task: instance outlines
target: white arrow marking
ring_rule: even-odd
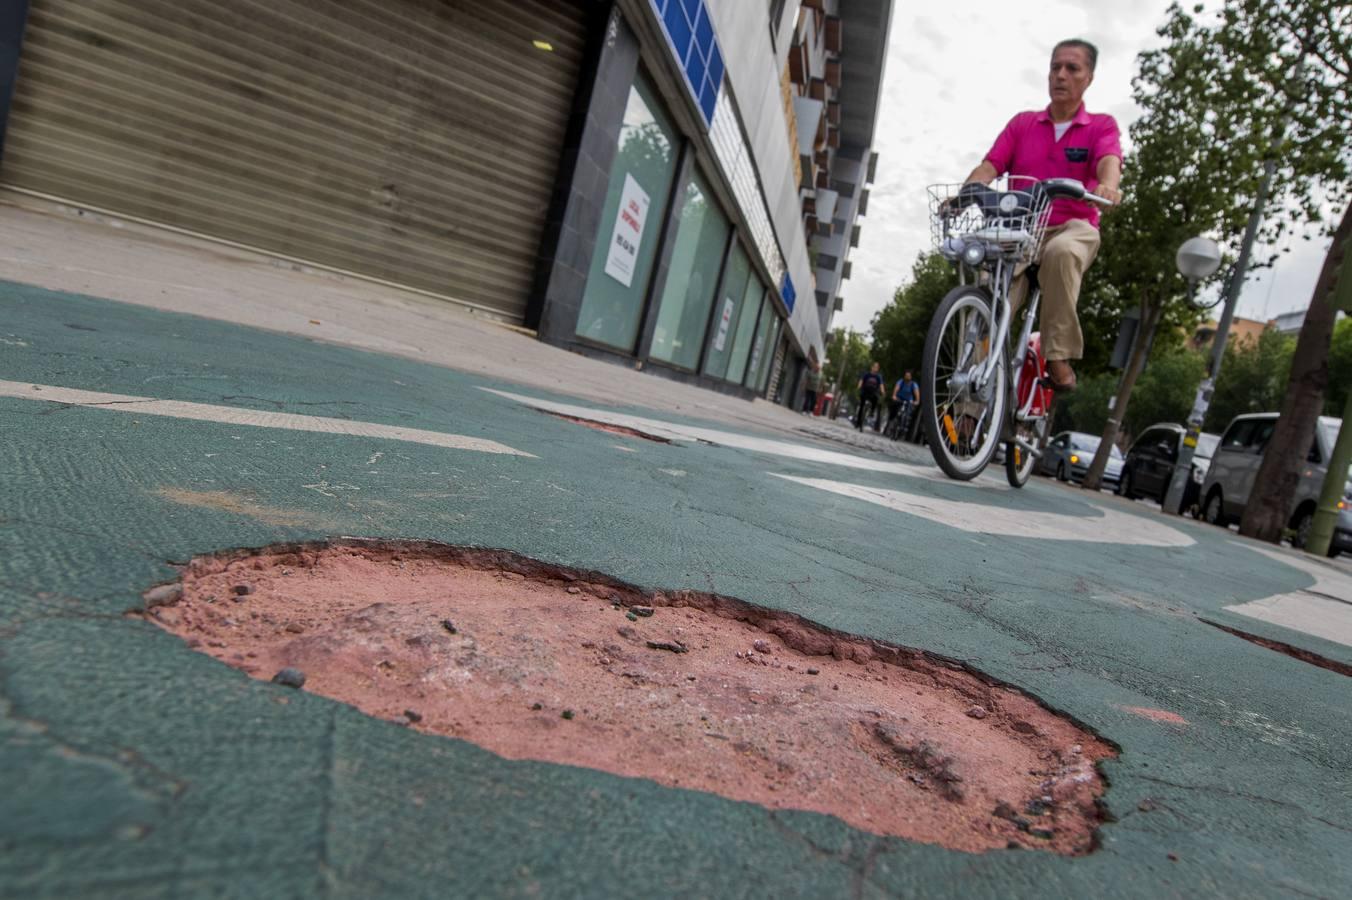
[[[1195,539],[1166,525],[1096,506],[1097,516],[1080,516],[989,505],[949,499],[928,498],[893,490],[827,480],[775,474],[778,478],[840,495],[873,503],[894,510],[928,519],[939,524],[978,534],[1053,540],[1163,547],[1183,547],[1195,544]]]
[[[1302,558],[1301,554],[1281,551],[1248,543],[1232,541],[1234,545],[1263,555],[1313,576],[1316,584],[1306,589],[1225,607],[1227,611],[1274,624],[1352,647],[1352,577],[1316,560]]]
[[[159,416],[246,426],[397,440],[445,448],[535,458],[530,454],[490,440],[425,430],[324,417],[293,414],[89,391],[19,382],[0,381],[0,396],[102,409],[145,416]]]
[[[479,388],[495,395],[518,402],[538,410],[600,423],[619,426],[662,438],[692,442],[702,442],[805,461],[922,479],[986,490],[1008,490],[1006,485],[993,483],[952,481],[934,468],[897,462],[882,461],[806,445],[695,426],[679,424],[586,407],[548,401],[488,388]]]

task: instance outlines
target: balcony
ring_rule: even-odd
[[[827,146],[837,150],[841,145],[841,133],[839,128],[828,128],[827,141]]]
[[[812,78],[809,83],[808,90],[808,95],[813,99],[826,102],[826,81],[821,78]]]
[[[837,126],[841,125],[841,107],[838,101],[832,100],[827,103],[827,118],[830,125]]]
[[[861,193],[858,208],[858,215],[862,216],[867,215],[867,210],[869,194],[869,190],[865,190]]]
[[[844,263],[841,270],[841,276],[843,280],[851,278],[852,270],[852,261],[847,260]]]
[[[851,228],[850,243],[850,247],[858,247],[861,233],[861,225],[856,224]]]
[[[825,36],[824,40],[826,51],[838,54],[842,52],[842,22],[839,16],[827,16],[825,23]]]
[[[840,60],[836,59],[829,59],[826,63],[825,81],[833,88],[838,90],[841,86],[842,82],[842,65]]]
[[[809,79],[807,48],[803,42],[796,42],[791,46],[788,57],[788,66],[791,81],[796,85],[802,86],[808,83]]]

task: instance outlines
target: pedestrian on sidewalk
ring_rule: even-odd
[[[810,363],[806,381],[804,404],[802,412],[809,415],[815,415],[817,402],[822,380],[821,364],[814,361]]]

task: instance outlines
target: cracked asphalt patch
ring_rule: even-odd
[[[535,457],[466,452],[381,438],[186,420],[0,398],[0,773],[23,792],[0,791],[0,894],[28,897],[186,895],[316,896],[565,894],[654,895],[1342,896],[1348,893],[1352,722],[1343,676],[1249,643],[1196,620],[1198,615],[1349,663],[1348,648],[1224,609],[1313,587],[1316,578],[1196,523],[1170,521],[1196,542],[1185,547],[1026,539],[967,531],[852,497],[805,489],[768,473],[912,493],[930,503],[979,503],[1089,517],[1099,503],[1036,479],[1025,492],[987,490],[902,474],[866,457],[847,472],[826,457],[798,459],[730,445],[634,443],[635,453],[615,453],[614,437],[550,418],[478,388],[529,390],[395,358],[86,298],[0,284],[0,308],[13,339],[0,358],[0,380],[301,415],[320,414],[496,441]],[[344,533],[502,548],[561,566],[598,571],[645,589],[704,590],[803,616],[833,629],[951,657],[1028,692],[1122,748],[1103,768],[1110,784],[1098,851],[1077,859],[1014,850],[973,855],[867,833],[821,813],[780,810],[580,768],[498,757],[471,744],[393,726],[321,697],[282,690],[217,664],[156,627],[123,616],[147,586],[176,578],[175,564],[224,548],[327,539]],[[242,508],[176,503],[160,491],[224,495],[313,518],[268,522]],[[706,422],[624,407],[611,412],[701,428]],[[1187,720],[1187,727],[1143,717],[1125,708],[1161,710]]]

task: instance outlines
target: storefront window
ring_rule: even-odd
[[[740,245],[732,249],[715,309],[704,373],[722,380],[726,375],[739,320],[739,316],[748,284],[753,278],[748,257]]]
[[[619,150],[611,170],[609,185],[575,333],[586,339],[633,352],[676,161],[676,133],[647,82],[640,74],[632,85],[618,143]]]
[[[760,393],[764,392],[774,354],[774,348],[779,337],[780,320],[771,301],[767,295],[753,345],[747,379],[744,385]]]
[[[765,292],[765,287],[758,277],[753,275],[749,282],[741,306],[742,312],[740,316],[726,375],[727,380],[736,383],[742,383],[747,367],[748,357],[751,349],[753,335],[757,327],[758,317]]]
[[[695,173],[682,193],[682,206],[667,277],[662,294],[650,352],[651,357],[691,370],[696,370],[716,289],[719,269],[730,228],[729,222],[719,209],[703,178]]]

